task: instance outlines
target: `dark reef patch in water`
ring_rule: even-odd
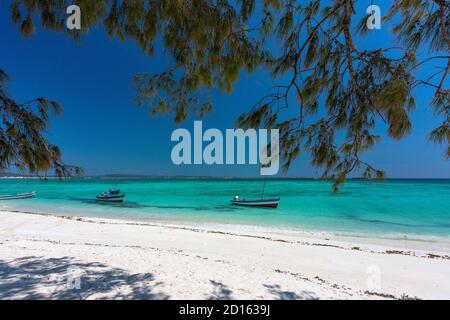
[[[341,216],[343,217],[350,220],[355,220],[361,222],[377,224],[392,225],[411,228],[423,227],[428,228],[450,228],[450,224],[411,224],[395,222],[391,222],[383,220],[373,219],[367,219],[361,218],[355,215],[349,214],[345,214]]]
[[[71,200],[81,202],[85,204],[94,205],[98,205],[112,207],[133,208],[145,208],[149,206],[144,205],[134,202],[125,201],[121,203],[96,201],[98,200],[95,199],[83,198],[68,198]]]
[[[234,212],[239,209],[234,206],[230,205],[208,206],[189,206],[167,205],[146,205],[135,202],[127,201],[126,200],[122,203],[106,202],[100,202],[95,199],[87,198],[82,198],[70,197],[69,200],[81,202],[85,204],[92,205],[100,205],[112,207],[122,208],[141,209],[145,208],[168,209],[181,209],[199,211],[207,211],[214,210],[224,212]]]

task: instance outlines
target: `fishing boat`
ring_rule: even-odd
[[[239,198],[237,195],[235,198],[230,201],[235,205],[243,206],[258,207],[277,208],[280,200],[280,198],[257,198],[253,199]]]
[[[97,199],[98,201],[107,202],[123,202],[125,195],[126,194],[120,193],[120,189],[113,188],[115,189],[109,189],[109,190],[98,195],[97,194]]]
[[[33,192],[14,194],[0,194],[0,200],[11,200],[24,199],[33,198],[36,196],[36,192],[34,191]]]
[[[255,198],[251,199],[247,198],[239,198],[239,196],[235,196],[235,198],[231,200],[232,204],[242,206],[256,207],[277,208],[279,203],[280,199],[279,197],[274,197],[268,198],[264,197],[265,186],[266,182],[264,181],[261,197],[262,198]]]

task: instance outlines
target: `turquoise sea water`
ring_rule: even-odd
[[[185,222],[191,224],[225,224],[324,231],[343,234],[384,236],[429,236],[450,237],[450,180],[387,180],[382,182],[353,180],[346,183],[338,194],[332,194],[330,182],[314,180],[268,180],[266,187],[266,195],[282,196],[279,209],[248,208],[232,206],[229,200],[235,196],[259,196],[262,188],[262,180],[212,179],[80,179],[42,181],[35,179],[0,179],[0,193],[22,192],[35,190],[39,193],[35,199],[0,201],[0,209],[5,210],[9,209],[58,214],[154,221]],[[115,180],[126,195],[124,204],[99,204],[95,199],[95,195],[114,185]]]

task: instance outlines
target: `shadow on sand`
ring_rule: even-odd
[[[227,286],[220,282],[212,280],[210,280],[210,282],[213,286],[213,291],[207,299],[210,300],[229,300],[233,299],[232,296],[232,291]]]
[[[34,256],[15,259],[10,262],[0,261],[0,299],[86,299],[90,298],[99,299],[166,299],[170,297],[157,289],[163,284],[156,281],[151,273],[131,274],[119,268],[112,268],[100,263],[83,263],[68,257],[46,259]]]
[[[265,284],[264,286],[271,295],[277,300],[318,300],[318,299],[313,292],[307,291],[294,292],[292,291],[286,291],[282,290],[280,286],[276,284],[272,285],[269,285]]]
[[[51,299],[56,300],[79,299],[144,299],[165,300],[171,297],[161,290],[165,283],[157,281],[152,273],[144,273],[132,274],[120,268],[112,268],[104,264],[96,262],[91,263],[81,262],[71,257],[53,258],[45,258],[34,256],[29,256],[8,261],[0,260],[0,299]],[[318,298],[313,293],[306,291],[295,292],[282,290],[278,284],[269,285],[263,284],[268,293],[270,299],[287,300],[294,300],[303,299],[314,300]],[[207,300],[229,300],[234,299],[232,290],[226,285],[219,281],[209,280],[213,290],[205,296]]]

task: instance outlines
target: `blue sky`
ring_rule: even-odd
[[[131,80],[134,75],[144,72],[157,73],[170,65],[170,59],[160,53],[149,59],[134,43],[109,39],[101,27],[96,28],[78,42],[72,40],[64,34],[40,30],[30,39],[24,39],[11,23],[7,2],[0,3],[0,67],[8,73],[11,79],[7,89],[17,101],[24,101],[41,96],[56,100],[63,105],[63,113],[53,120],[47,136],[51,141],[61,147],[65,162],[82,166],[87,174],[125,173],[129,174],[233,176],[254,176],[258,174],[258,166],[208,166],[204,165],[180,166],[173,165],[170,158],[171,150],[175,143],[170,141],[170,136],[175,127],[171,117],[150,117],[146,109],[137,107],[134,101],[135,93]],[[417,94],[417,109],[412,116],[414,132],[399,142],[384,137],[381,143],[362,158],[387,171],[388,177],[403,178],[409,177],[450,178],[449,162],[444,158],[444,147],[427,142],[427,134],[440,122],[433,114],[428,103],[432,91],[422,90]],[[233,128],[236,117],[246,110],[265,93],[271,82],[266,72],[260,71],[250,75],[242,73],[231,95],[213,91],[214,112],[204,119],[204,128]],[[303,153],[289,170],[288,176],[316,176],[316,170],[309,165],[309,156]],[[361,46],[381,46],[386,38],[388,26],[383,26],[382,31],[372,31]],[[194,118],[190,117],[181,127],[192,128]],[[361,17],[365,14],[364,3],[371,1],[362,1]]]

